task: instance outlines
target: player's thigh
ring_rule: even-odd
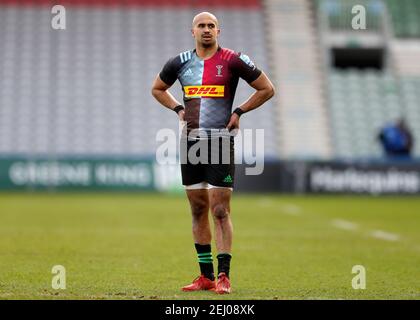
[[[197,189],[193,190],[186,190],[187,197],[188,197],[192,213],[192,214],[197,215],[208,213],[209,207],[209,197],[208,190],[206,189]]]
[[[210,155],[210,158],[215,157],[215,158],[219,157],[218,161],[214,162],[212,161],[208,164],[204,166],[205,170],[205,178],[208,183],[214,186],[222,187],[233,188],[234,184],[235,171],[234,154],[234,144],[233,139],[228,138],[219,139],[218,147],[212,147]]]
[[[197,184],[205,181],[205,166],[201,163],[196,163],[195,161],[191,161],[189,154],[189,149],[199,142],[195,141],[188,141],[187,145],[187,149],[183,153],[181,156],[181,160],[182,160],[181,164],[182,184],[186,186]]]
[[[209,195],[209,202],[211,211],[214,216],[223,216],[228,213],[230,213],[230,203],[232,191],[230,188],[226,188],[222,187],[223,188],[213,188],[209,189],[208,193]]]

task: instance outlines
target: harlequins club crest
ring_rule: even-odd
[[[220,77],[224,76],[222,75],[222,71],[223,65],[216,65],[217,71],[217,75],[215,76]]]

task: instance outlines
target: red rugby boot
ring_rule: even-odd
[[[226,274],[224,273],[220,273],[217,281],[215,292],[219,294],[228,294],[231,292],[231,288],[230,281]]]
[[[215,281],[213,281],[207,278],[203,275],[201,275],[195,279],[192,284],[185,286],[182,289],[182,291],[189,291],[208,290],[214,290],[215,288]]]

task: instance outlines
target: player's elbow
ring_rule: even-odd
[[[151,95],[156,99],[158,98],[161,92],[162,91],[154,87],[151,89]]]
[[[269,84],[268,85],[258,90],[259,95],[264,102],[270,99],[274,96],[275,92],[273,85]]]
[[[266,89],[265,91],[265,95],[267,100],[271,99],[275,94],[275,89],[273,85],[271,84],[269,84]]]
[[[271,83],[269,93],[269,99],[270,99],[275,95],[276,91],[273,85]]]

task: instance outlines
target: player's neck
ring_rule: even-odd
[[[217,52],[218,48],[219,47],[217,43],[213,46],[209,47],[204,47],[200,45],[197,44],[196,47],[196,53],[199,58],[203,59],[207,59],[211,57]]]

